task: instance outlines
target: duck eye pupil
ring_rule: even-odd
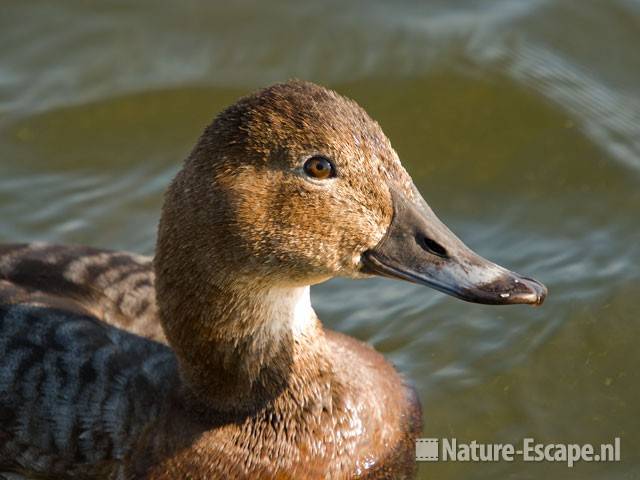
[[[320,156],[314,156],[306,161],[304,165],[304,170],[307,175],[314,178],[319,179],[324,179],[335,176],[334,167],[330,160],[324,157]]]

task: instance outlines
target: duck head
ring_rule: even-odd
[[[490,304],[542,303],[547,289],[536,281],[502,268],[471,251],[440,221],[421,196],[379,125],[356,103],[322,87],[307,82],[293,81],[268,87],[238,101],[226,110],[207,128],[167,194],[159,238],[159,255],[166,251],[161,265],[173,265],[217,287],[246,282],[291,287],[314,284],[335,276],[358,277],[380,275],[426,285],[467,301]],[[162,248],[169,241],[172,249]]]

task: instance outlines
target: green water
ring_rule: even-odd
[[[237,2],[232,5],[208,2],[46,2],[5,0],[0,8],[0,242],[34,240],[86,244],[152,254],[163,190],[207,122],[234,98],[259,86],[296,76],[322,83],[356,99],[381,123],[427,201],[470,246],[486,257],[545,282],[551,293],[542,309],[470,305],[418,286],[378,279],[357,282],[337,279],[312,289],[313,304],[326,325],[372,343],[414,381],[423,402],[425,436],[492,443],[518,443],[525,436],[544,442],[602,443],[621,437],[621,463],[580,463],[570,469],[561,463],[422,463],[419,478],[458,479],[628,479],[640,477],[640,279],[640,1],[583,1],[337,2]]]

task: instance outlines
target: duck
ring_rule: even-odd
[[[484,304],[542,304],[548,290],[539,282],[499,266],[473,252],[442,223],[422,197],[381,128],[356,102],[311,82],[292,80],[257,90],[225,109],[207,126],[165,193],[154,259],[125,252],[38,243],[0,245],[0,470],[32,478],[132,479],[400,479],[415,475],[415,440],[422,432],[422,413],[417,394],[407,379],[383,356],[362,341],[323,327],[310,303],[310,287],[336,276],[355,279],[379,276],[422,284],[466,301]]]

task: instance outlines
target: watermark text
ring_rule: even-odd
[[[596,444],[556,443],[540,443],[531,438],[524,438],[521,444],[497,443],[487,444],[474,441],[468,442],[461,442],[454,438],[422,438],[416,440],[416,461],[485,462],[512,462],[518,458],[526,462],[562,462],[571,468],[578,462],[620,462],[620,438],[616,437],[611,443]]]

